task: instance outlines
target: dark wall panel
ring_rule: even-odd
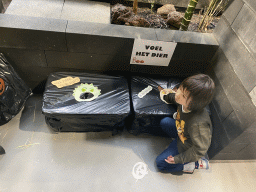
[[[173,55],[172,60],[192,60],[196,61],[209,62],[212,58],[216,52],[218,48],[218,46],[210,45],[195,44],[185,43],[178,43],[175,50]]]
[[[85,34],[90,35],[107,36],[111,37],[130,38],[132,39],[137,38],[152,40],[157,40],[155,30],[154,28],[149,28],[139,27],[129,26],[110,24],[94,23],[90,22],[72,21],[68,21],[66,32],[67,33]]]
[[[50,50],[67,51],[65,37],[65,33],[64,33],[45,31],[34,30],[22,29],[6,28],[0,27],[0,47],[15,48],[27,49],[44,50]]]
[[[31,89],[35,88],[39,83],[47,79],[49,74],[55,72],[65,71],[69,71],[69,69],[53,68],[46,67],[48,68],[43,67],[31,66],[27,67],[15,66],[15,70]]]
[[[133,48],[134,39],[104,36],[90,35],[80,34],[76,34],[66,33],[68,51],[71,52],[82,52],[92,54],[114,55],[121,56],[130,56]]]
[[[222,123],[226,131],[227,135],[230,140],[230,141],[234,141],[237,137],[243,133],[243,132],[247,127],[246,125],[242,124],[235,112],[234,110]]]
[[[221,122],[225,120],[233,111],[233,108],[230,103],[225,93],[223,88],[220,83],[217,77],[215,75],[212,77],[215,83],[216,91],[215,89],[215,94],[214,98],[212,102],[213,102],[216,110],[218,114],[221,121]]]
[[[40,50],[25,49],[21,49],[7,48],[0,47],[0,52],[3,53],[9,62],[18,66],[25,66],[23,67],[34,66],[47,67],[47,65],[44,51]]]
[[[211,145],[208,151],[208,155],[210,159],[214,159],[214,157],[217,154],[227,146],[229,145],[230,141],[225,130],[224,126],[223,126],[221,121],[215,108],[213,103],[212,102],[209,106],[211,111],[211,117],[213,128]]]
[[[140,65],[136,65],[132,64],[131,67],[131,71],[134,72],[138,72],[152,74],[160,74],[164,75],[169,76],[186,77],[199,72],[203,73],[204,72],[208,69],[210,64],[206,62],[203,62],[191,60],[171,60],[168,67],[164,66],[158,66]]]
[[[214,66],[214,70],[219,81],[223,88],[226,95],[236,114],[239,118],[243,126],[248,127],[253,123],[256,118],[256,110],[254,105],[248,93],[242,84],[236,73],[234,71],[230,63],[227,59],[223,53],[221,49],[219,49],[217,53],[217,55],[212,62]]]
[[[106,71],[116,70],[117,71],[129,71],[129,67],[130,57],[125,56],[113,55],[107,55],[93,54],[81,53],[59,52],[50,51],[46,51],[46,55],[47,61],[49,67],[66,68],[70,68],[87,70]]]

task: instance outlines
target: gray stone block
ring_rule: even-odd
[[[44,51],[36,50],[21,49],[5,48],[0,47],[0,52],[3,53],[9,62],[12,63],[19,68],[24,67],[36,66],[39,67],[47,67],[47,65],[45,56]]]
[[[193,61],[210,62],[216,52],[218,48],[218,46],[212,45],[214,46],[208,45],[199,44],[181,43],[177,43],[177,45],[173,54],[172,59],[172,60],[176,60]]]
[[[236,155],[242,150],[250,144],[246,143],[234,143],[232,142],[220,152],[220,154],[224,153],[228,154],[227,153],[233,154],[237,154]]]
[[[237,16],[241,9],[244,4],[245,3],[241,0],[234,0],[231,4],[226,10],[223,14],[231,26],[231,24],[232,24],[234,20]]]
[[[132,72],[136,72],[150,74],[159,74],[168,76],[187,77],[192,75],[196,73],[204,73],[208,68],[210,64],[206,62],[191,60],[176,60],[172,59],[170,62],[168,67],[163,66],[159,66],[137,65],[132,64],[130,69]]]
[[[247,157],[243,156],[239,155],[241,154],[233,153],[223,153],[221,152],[219,153],[210,160],[248,160]]]
[[[248,51],[244,45],[237,36],[234,31],[233,31],[224,17],[222,17],[219,22],[214,33],[219,43],[222,50],[232,66],[232,67],[240,80],[247,91],[248,92],[250,92],[256,85],[256,62],[252,56]]]
[[[54,72],[63,71],[70,71],[66,69],[52,68],[46,67],[48,68],[35,66],[22,67],[18,66],[16,67],[15,68],[16,71],[16,68],[18,73],[25,82],[31,89],[35,88],[38,84],[47,79],[48,75]]]
[[[25,29],[44,31],[61,32],[65,32],[67,24],[67,21],[65,20],[56,19],[46,18],[42,18],[26,16],[11,15],[4,13],[6,14],[0,14],[0,27],[3,28]]]
[[[23,29],[1,28],[0,26],[0,47],[13,48],[27,49],[44,50],[50,50],[67,51],[66,43],[65,38],[65,33],[58,33],[54,32],[40,31]]]
[[[65,36],[66,21],[62,21],[58,20],[58,21],[51,19],[40,19],[28,17],[10,16],[11,15],[0,14],[0,47],[15,48],[29,49],[42,50],[50,50],[67,51]]]
[[[252,11],[250,7],[249,7],[245,4],[242,8],[240,12],[234,21],[232,25],[232,27],[237,34],[252,54],[253,55],[255,60],[256,60],[256,35],[255,37],[256,31],[256,12]]]
[[[92,35],[108,36],[113,37],[132,38],[138,38],[152,40],[157,40],[155,30],[152,28],[135,27],[131,26],[124,26],[112,24],[93,23],[89,22],[71,21],[68,21],[67,29],[66,32],[69,33],[89,34]]]
[[[94,54],[80,53],[62,52],[46,51],[46,56],[48,67],[57,68],[66,68],[81,69],[85,70],[104,71],[129,71],[129,69],[130,57],[124,56],[108,55]]]
[[[211,144],[207,153],[208,153],[210,159],[214,159],[214,157],[230,143],[230,141],[228,137],[224,127],[223,126],[216,110],[213,103],[212,102],[209,106],[211,110],[211,118],[213,127],[212,138]]]
[[[215,92],[215,98],[214,96],[212,103],[213,101],[216,110],[218,114],[221,121],[221,122],[225,120],[233,111],[233,109],[224,91],[222,86],[219,81],[217,77],[216,76],[212,78],[214,79],[216,89]]]
[[[241,156],[241,159],[245,159],[247,160],[252,159],[256,159],[256,144],[250,144],[247,146],[237,154],[240,158]]]
[[[103,54],[108,55],[110,54],[120,56],[131,56],[132,51],[133,47],[134,39],[105,36],[94,35],[88,34],[82,34],[66,33],[68,51],[71,52],[81,52],[93,54]]]
[[[236,143],[256,144],[256,133],[254,132],[252,132],[245,130],[241,135],[234,140],[234,143],[238,144]]]
[[[238,144],[242,144],[240,143],[249,144],[256,144],[256,119],[255,122],[248,128],[238,137],[234,140],[235,141],[231,143]]]
[[[254,0],[243,0],[246,4],[247,2],[247,5],[251,7],[254,11],[255,13],[256,11],[256,1]]]
[[[247,125],[242,124],[238,117],[237,116],[234,110],[223,122],[223,125],[227,133],[227,135],[230,140],[230,141],[234,141],[237,137],[243,133],[243,132],[247,127]]]
[[[37,0],[36,1],[32,0],[12,0],[12,1],[8,8],[6,12],[8,14],[25,16],[29,16],[47,18],[53,18],[60,19],[61,14],[64,2],[64,0],[53,0],[49,1]]]
[[[69,20],[93,22],[96,23],[103,23],[110,24],[110,3],[102,2],[88,1],[72,0],[65,0],[64,3],[65,1],[63,8],[61,12],[61,19]]]
[[[243,126],[247,128],[253,123],[256,118],[256,109],[252,102],[252,101],[248,93],[245,89],[241,82],[227,60],[221,50],[219,50],[215,58],[215,63],[214,70],[219,81],[222,86],[225,93],[226,94],[229,101],[237,116],[241,122]]]
[[[164,41],[169,42],[167,41],[175,42],[188,43],[201,44],[214,45],[218,46],[218,43],[215,38],[213,34],[205,33],[201,33],[185,31],[171,30],[155,29],[158,41]]]

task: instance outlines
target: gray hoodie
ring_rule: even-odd
[[[212,127],[211,120],[208,113],[206,109],[196,111],[192,111],[186,114],[182,109],[182,105],[180,105],[175,102],[175,93],[170,93],[162,98],[169,104],[177,104],[178,106],[176,117],[175,116],[176,122],[176,126],[179,137],[177,139],[177,145],[179,154],[174,157],[175,163],[181,163],[183,164],[187,162],[194,162],[198,160],[205,155],[211,143],[212,131]]]

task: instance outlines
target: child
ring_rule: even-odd
[[[176,93],[172,91],[164,89],[159,86],[160,96],[161,100],[169,104],[177,104],[178,108],[176,113],[174,113],[173,118],[167,117],[161,120],[160,125],[161,127],[170,137],[175,138],[166,150],[163,151],[156,159],[157,166],[160,170],[170,172],[182,171],[184,172],[193,173],[195,168],[200,168],[209,169],[209,161],[204,157],[211,143],[211,134],[212,124],[208,113],[205,107],[210,103],[213,98],[215,87],[213,80],[207,75],[203,74],[199,74],[187,78],[181,83]]]

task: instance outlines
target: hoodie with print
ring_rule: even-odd
[[[169,104],[177,104],[178,106],[176,116],[175,114],[177,133],[178,131],[177,145],[179,153],[178,155],[174,156],[174,160],[176,164],[179,163],[183,164],[187,162],[195,162],[205,155],[211,143],[212,131],[212,127],[211,120],[207,111],[205,108],[201,110],[196,111],[192,111],[187,113],[182,110],[182,105],[176,103],[175,98],[175,93],[169,93],[168,95],[164,95],[163,98],[164,101]]]

